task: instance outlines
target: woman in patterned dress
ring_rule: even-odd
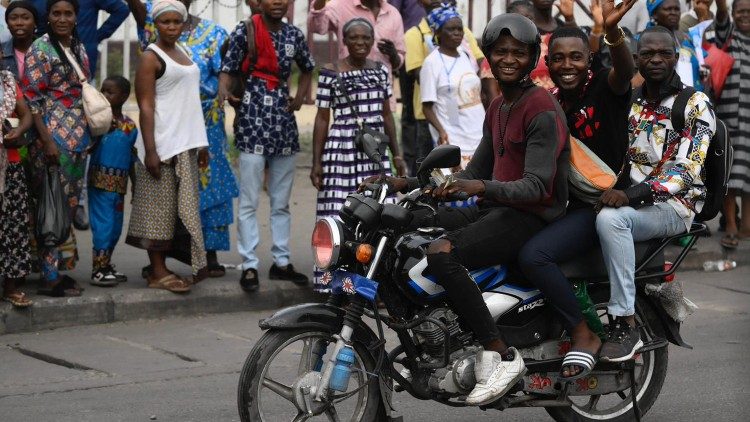
[[[31,257],[29,240],[28,187],[19,149],[23,142],[23,133],[32,126],[31,114],[13,74],[3,69],[0,73],[0,121],[16,116],[20,117],[20,123],[17,127],[6,132],[5,127],[0,134],[0,212],[0,276],[3,280],[2,300],[10,302],[14,307],[29,307],[32,303],[16,286],[25,279],[31,269]]]
[[[74,66],[78,66],[86,77],[90,77],[88,56],[83,45],[76,35],[76,19],[79,9],[78,0],[50,0],[47,4],[49,26],[48,33],[34,41],[26,55],[22,88],[34,118],[39,140],[29,148],[29,153],[32,170],[31,192],[38,192],[41,179],[49,167],[58,166],[61,183],[70,205],[71,221],[76,210],[83,183],[86,161],[86,151],[90,142],[90,134],[83,108],[82,95],[82,85]],[[81,289],[77,282],[68,276],[60,276],[59,269],[73,270],[78,257],[74,234],[71,229],[69,240],[64,245],[56,247],[38,247],[41,259],[43,286],[38,293],[53,296],[80,295]],[[64,246],[71,252],[64,255],[61,250]],[[67,57],[74,57],[75,64]]]
[[[731,20],[725,0],[717,0],[717,11],[714,23],[715,37],[712,41],[720,48],[724,48],[734,59],[733,67],[726,80],[721,96],[717,102],[717,115],[726,123],[734,150],[734,161],[731,171],[729,183],[730,190],[724,201],[724,215],[726,219],[726,235],[721,241],[722,245],[728,247],[737,247],[740,240],[750,240],[750,121],[739,117],[750,115],[750,0],[733,0]],[[737,197],[741,198],[741,218],[738,222],[736,216],[737,207],[736,203]]]
[[[324,65],[320,71],[316,101],[318,109],[313,132],[313,161],[310,177],[313,185],[318,191],[316,218],[336,216],[346,197],[355,191],[361,182],[368,177],[379,174],[379,169],[369,158],[359,151],[354,143],[356,127],[355,117],[344,91],[356,102],[356,113],[373,129],[386,132],[390,140],[390,150],[399,175],[406,175],[406,166],[398,147],[395,127],[389,101],[392,91],[385,65],[366,59],[374,42],[374,29],[366,19],[354,18],[343,27],[344,41],[350,55],[334,64]],[[314,289],[325,292],[326,287],[321,281],[321,273],[316,269]],[[390,173],[390,164],[387,156],[382,159],[386,170]],[[333,108],[333,123],[329,130],[331,110]],[[337,72],[344,86],[339,86]]]
[[[217,96],[222,55],[221,48],[228,39],[228,32],[215,22],[190,14],[179,41],[190,53],[191,60],[199,67],[201,76],[200,87],[200,95],[209,146],[209,167],[200,171],[200,212],[210,277],[222,277],[225,273],[225,268],[219,264],[216,251],[230,251],[230,237],[228,227],[233,221],[233,198],[238,197],[238,186],[226,156],[228,148],[224,122],[225,117],[223,105],[219,103]],[[128,0],[129,6],[137,22],[139,42],[142,50],[157,39],[152,10],[154,1]],[[187,247],[187,243],[176,243],[175,257],[188,259],[190,255],[189,249],[181,250],[180,246]],[[189,11],[192,0],[180,0]]]

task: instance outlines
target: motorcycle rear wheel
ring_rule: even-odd
[[[569,408],[550,407],[545,409],[556,422],[626,422],[635,420],[630,392],[630,388],[620,393],[615,393],[604,396],[589,396],[588,403],[579,404],[584,397],[575,397],[570,401],[574,404]],[[659,395],[665,380],[668,366],[668,348],[664,347],[642,354],[636,361],[636,380],[638,384],[636,391],[636,396],[641,416],[645,415],[655,402]],[[642,327],[645,321],[659,321],[655,311],[649,302],[642,300],[636,300],[636,323]],[[600,316],[606,322],[606,313],[609,291],[601,289],[592,292],[591,297]],[[653,336],[664,338],[665,334],[660,324],[650,324],[651,334],[641,327],[641,337],[644,342],[652,340]],[[597,408],[601,398],[606,398],[606,402],[615,404],[605,409]]]
[[[293,393],[292,383],[300,376],[313,371],[314,354],[306,353],[309,342],[322,340],[329,344],[324,361],[328,360],[335,341],[329,333],[304,329],[295,330],[271,330],[265,333],[255,346],[247,358],[241,371],[238,388],[238,405],[241,422],[276,421],[289,420],[293,421],[320,420],[349,420],[353,422],[366,422],[378,420],[385,410],[382,402],[377,378],[367,375],[374,370],[375,363],[364,345],[354,342],[353,347],[357,359],[353,367],[348,394],[365,383],[363,388],[353,396],[333,406],[333,410],[327,410],[321,415],[308,418],[306,414],[298,410],[293,400],[289,400],[288,395]],[[296,368],[291,368],[284,363],[276,363],[281,370],[271,368],[280,353],[300,354],[300,362]],[[356,401],[351,416],[338,413],[342,403],[346,402],[350,406],[352,401]],[[302,343],[302,352],[298,353],[294,344]],[[290,381],[284,382],[282,376],[287,374],[291,369],[294,375],[283,377]],[[343,393],[336,392],[338,397]]]

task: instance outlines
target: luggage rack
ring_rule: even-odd
[[[674,274],[690,250],[695,244],[699,235],[706,233],[708,229],[705,223],[693,223],[690,230],[687,232],[672,236],[662,239],[660,243],[635,270],[635,280],[640,280],[652,278],[659,278],[668,276]],[[688,244],[684,246],[680,253],[672,264],[671,268],[667,270],[663,270],[659,272],[650,272],[645,270],[650,262],[664,250],[672,241],[683,238],[690,236]]]

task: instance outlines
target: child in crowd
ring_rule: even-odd
[[[112,106],[113,116],[112,127],[94,147],[91,153],[88,178],[89,217],[93,241],[93,265],[91,279],[91,285],[110,287],[127,280],[124,275],[116,272],[111,262],[111,256],[121,234],[123,221],[124,197],[126,193],[128,177],[133,161],[133,150],[137,135],[137,129],[134,122],[122,113],[122,107],[129,97],[131,90],[130,82],[122,76],[112,76],[103,81],[101,90]]]

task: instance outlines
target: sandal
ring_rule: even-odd
[[[9,302],[16,308],[25,308],[30,306],[34,303],[26,297],[25,293],[19,291],[15,291],[8,294],[3,295],[2,300]]]
[[[156,281],[148,281],[148,288],[162,289],[167,290],[174,293],[185,293],[190,291],[190,284],[183,279],[179,277],[174,274],[170,274]]]
[[[71,277],[67,275],[62,275],[62,279],[66,286],[66,296],[80,296],[85,289],[84,287],[79,284],[76,280]],[[69,295],[69,291],[71,291]]]
[[[66,283],[66,279],[60,278],[51,288],[44,282],[45,285],[37,290],[37,294],[52,297],[62,297],[74,295],[74,291],[69,291],[71,286]],[[80,296],[80,290],[77,295]]]
[[[226,272],[226,268],[222,265],[217,263],[213,264],[208,265],[208,277],[213,278],[217,278],[225,276]]]
[[[726,234],[720,241],[721,246],[725,248],[733,249],[738,247],[739,243],[739,239],[737,235],[738,234]]]
[[[576,367],[581,368],[579,372],[572,376],[566,377],[562,377],[562,369],[561,370],[559,380],[563,382],[572,381],[585,377],[591,373],[598,359],[598,354],[592,354],[589,352],[582,350],[573,349],[566,354],[563,360],[561,368],[569,367]]]

